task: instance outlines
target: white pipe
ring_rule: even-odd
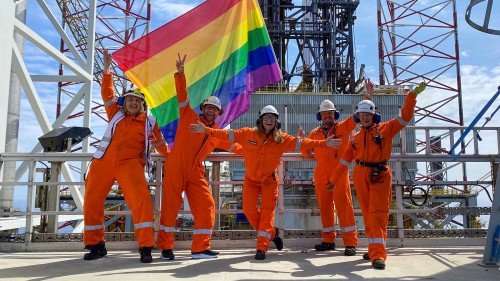
[[[17,152],[20,114],[21,90],[21,85],[17,76],[11,69],[10,72],[10,77],[7,114],[5,145],[5,152]],[[14,208],[14,186],[4,186],[0,191],[0,207],[4,210]],[[6,162],[3,166],[3,181],[8,182],[15,182],[15,162]],[[27,1],[22,1],[16,5],[15,12],[15,17],[20,21],[24,23],[26,22],[26,15]],[[24,49],[24,41],[23,37],[16,33],[14,33],[14,41],[22,55]]]

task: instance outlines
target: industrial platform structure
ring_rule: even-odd
[[[28,24],[26,16],[27,1],[8,0],[0,12],[0,25],[5,32],[0,33],[0,53],[7,63],[0,64],[0,91],[9,95],[0,94],[0,251],[25,251],[48,250],[57,242],[65,242],[64,249],[73,250],[82,248],[84,176],[93,151],[102,135],[106,120],[101,100],[93,98],[102,78],[103,49],[115,50],[149,33],[152,5],[151,1],[72,0],[36,1],[36,9],[51,25],[60,38],[57,45],[44,39],[43,32]],[[497,265],[500,259],[500,182],[500,126],[477,125],[479,115],[471,126],[464,125],[456,8],[456,0],[430,1],[377,0],[379,73],[374,100],[388,120],[396,116],[407,92],[422,81],[428,82],[428,89],[439,90],[440,95],[430,104],[418,105],[413,123],[395,138],[390,164],[393,168],[393,200],[389,230],[390,244],[394,246],[414,246],[416,240],[425,245],[469,245],[485,247],[482,264]],[[266,104],[280,105],[286,132],[295,132],[299,126],[308,131],[317,125],[313,115],[322,99],[332,98],[342,111],[341,119],[346,118],[365,92],[364,66],[356,62],[354,30],[358,0],[335,1],[321,0],[259,0],[261,9],[283,77],[282,83],[267,86],[252,95],[250,110],[230,125],[234,128],[254,125],[256,112]],[[279,173],[281,179],[277,211],[277,224],[285,230],[285,239],[321,238],[319,211],[316,203],[312,173],[315,163],[295,153],[283,155]],[[207,174],[217,206],[217,217],[213,240],[254,240],[255,234],[242,214],[240,201],[243,169],[240,156],[220,152],[211,154],[206,162]],[[30,150],[19,151],[19,118],[24,115],[37,120],[42,135],[57,129],[75,127],[90,128],[95,134],[63,140],[66,145],[57,152],[50,152],[38,142]],[[106,207],[106,241],[134,241],[133,225],[118,184],[109,195]],[[467,12],[467,22],[477,29],[497,36],[500,32],[488,25],[494,1],[471,0]],[[149,184],[157,215],[160,211],[163,156],[154,155],[156,173]],[[28,41],[31,49],[53,60],[53,68],[41,70],[27,67],[30,55],[23,52]],[[191,240],[189,206],[185,203],[178,220],[176,241]],[[114,65],[116,93],[130,86],[128,78]],[[483,24],[475,23],[470,17],[475,5],[486,5]],[[14,192],[24,193],[26,209],[14,207]],[[486,207],[477,205],[478,194],[487,194],[492,204]],[[49,112],[43,91],[57,92],[49,102],[56,112]],[[360,238],[364,236],[359,207],[355,206]],[[483,174],[469,174],[470,165],[481,165]],[[24,94],[32,112],[21,110],[20,102]],[[480,218],[484,215],[490,215],[488,229]],[[489,140],[486,146],[480,143],[479,133]],[[486,110],[500,94],[494,92]],[[401,59],[410,56],[412,60]]]

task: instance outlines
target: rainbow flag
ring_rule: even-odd
[[[249,107],[249,94],[266,85],[277,82],[282,79],[257,0],[208,0],[190,11],[145,36],[113,53],[113,58],[133,83],[145,93],[147,103],[152,113],[156,118],[163,135],[169,144],[173,143],[179,118],[178,102],[176,96],[174,77],[176,70],[175,63],[180,52],[181,58],[186,53],[185,72],[191,108],[197,109],[204,99],[212,95],[220,97],[225,113],[216,120],[220,128],[225,126],[244,113]]]

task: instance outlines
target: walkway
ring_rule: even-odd
[[[300,248],[289,248],[279,252],[273,249],[267,253],[267,260],[257,262],[254,258],[254,250],[248,248],[241,250],[229,249],[221,250],[220,258],[208,260],[192,260],[189,251],[183,250],[175,251],[176,257],[175,261],[164,261],[159,259],[160,251],[154,251],[154,260],[152,264],[140,264],[136,251],[110,250],[108,256],[99,260],[85,262],[82,258],[84,251],[44,252],[28,252],[0,253],[0,280],[121,280],[171,280],[175,279],[188,280],[219,281],[272,280],[369,280],[373,279],[388,280],[448,280],[459,281],[482,280],[500,280],[500,271],[498,267],[483,267],[478,265],[482,259],[484,247],[472,246],[468,247],[402,248],[389,248],[389,253],[386,270],[374,270],[369,262],[362,259],[361,255],[367,248],[358,248],[358,255],[353,257],[344,257],[341,251],[321,252]]]

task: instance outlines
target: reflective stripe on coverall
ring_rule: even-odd
[[[158,235],[158,249],[174,249],[174,235],[175,223],[181,206],[183,202],[182,192],[185,192],[194,220],[192,248],[192,252],[199,252],[210,249],[210,240],[215,221],[215,204],[205,176],[204,159],[216,148],[235,152],[239,151],[232,143],[212,138],[206,135],[189,132],[188,125],[200,120],[205,126],[209,126],[203,116],[197,114],[189,105],[186,87],[186,79],[184,74],[174,74],[180,113],[180,119],[176,134],[174,147],[167,158],[163,168],[164,174],[160,228]],[[217,127],[215,121],[211,126]]]
[[[375,181],[371,181],[371,167],[356,164],[354,168],[352,175],[354,185],[363,216],[363,220],[365,225],[365,232],[369,242],[368,251],[371,261],[378,259],[386,260],[387,256],[386,249],[387,230],[389,215],[389,207],[391,202],[392,184],[392,173],[390,167],[386,164]],[[387,122],[383,122],[377,125],[373,124],[369,129],[363,128],[352,138],[348,147],[340,163],[339,172],[340,177],[348,173],[348,167],[352,161],[362,162],[377,163],[389,160],[391,153],[393,141],[393,137],[406,126],[413,116],[416,103],[416,95],[410,92],[405,99],[405,103],[402,109],[401,115]],[[375,136],[380,133],[381,139],[381,143],[377,144]]]
[[[84,245],[95,245],[104,240],[104,205],[107,196],[116,179],[121,188],[126,202],[132,213],[135,234],[140,248],[145,247],[150,247],[154,245],[153,226],[153,207],[149,189],[148,189],[144,173],[145,160],[143,154],[146,146],[145,141],[145,126],[147,117],[143,113],[134,118],[127,113],[115,126],[110,142],[103,156],[99,159],[92,159],[86,182],[86,190],[84,200]],[[112,74],[103,74],[101,93],[103,100],[107,105],[105,109],[109,120],[120,110],[113,93],[113,85]],[[169,150],[157,126],[155,126],[150,139],[158,152],[163,155],[167,155]]]
[[[284,152],[291,151],[298,151],[302,146],[306,149],[310,149],[316,146],[326,147],[326,140],[312,140],[307,138],[301,139],[282,133],[284,143],[276,143],[272,137],[268,139],[262,134],[259,135],[256,128],[244,128],[236,130],[224,130],[207,128],[206,134],[218,138],[230,141],[241,145],[244,156],[245,170],[246,169],[243,190],[243,211],[249,222],[257,232],[257,242],[256,249],[267,252],[270,241],[274,239],[276,233],[274,225],[275,211],[278,195],[278,188],[279,180],[276,170],[279,167],[281,158]],[[261,197],[260,204],[260,208],[257,207],[259,197]]]
[[[330,178],[336,177],[340,159],[347,148],[351,131],[357,126],[351,115],[350,117],[343,121],[333,125],[326,134],[321,125],[311,131],[308,137],[312,139],[320,140],[324,140],[328,137],[335,134],[337,139],[342,139],[342,146],[337,149],[329,147],[324,148],[318,147],[313,149],[313,155],[317,162],[314,173],[314,181],[316,196],[320,211],[322,226],[322,238],[323,242],[334,243],[336,238],[334,208],[337,210],[341,234],[344,246],[352,246],[356,247],[358,245],[356,224],[354,215],[349,177],[348,173],[341,179],[337,179],[337,183],[333,190],[329,190]],[[311,157],[311,150],[300,149],[304,157]]]

